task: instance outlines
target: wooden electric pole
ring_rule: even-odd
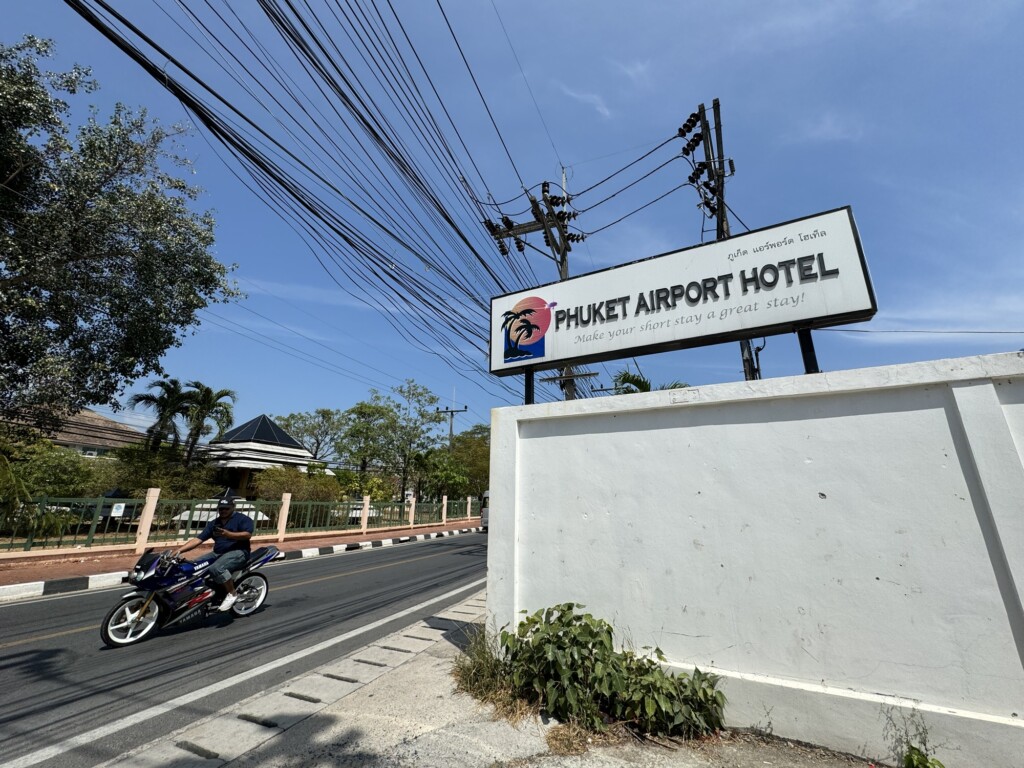
[[[700,104],[698,110],[701,126],[705,159],[708,165],[708,174],[715,200],[714,205],[714,214],[716,218],[716,239],[720,241],[728,239],[730,235],[725,198],[725,161],[723,145],[720,104],[719,99],[715,98],[712,105],[714,123],[715,139],[714,146],[711,141],[710,129],[704,104]],[[745,380],[761,379],[759,364],[755,359],[749,339],[740,340],[741,356]]]

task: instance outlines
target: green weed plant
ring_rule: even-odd
[[[603,732],[612,724],[624,725],[638,734],[683,738],[699,737],[721,729],[726,698],[717,688],[718,677],[695,670],[692,674],[668,675],[659,663],[666,660],[659,648],[653,649],[653,658],[615,649],[612,626],[588,613],[577,613],[584,606],[566,602],[527,616],[513,632],[501,630],[497,650],[501,680],[514,696],[535,704],[550,716],[565,723],[575,723],[593,732]]]
[[[904,753],[902,768],[946,768],[937,758],[930,758],[926,752],[914,745],[910,745],[905,754]]]

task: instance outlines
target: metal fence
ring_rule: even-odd
[[[443,504],[439,502],[435,503],[417,502],[415,507],[414,520],[414,524],[439,524],[442,522]]]
[[[133,543],[136,537],[137,525],[145,500],[109,498],[53,498],[45,497],[23,505],[20,509],[5,516],[0,525],[0,551],[86,547]]]
[[[23,505],[20,509],[0,518],[0,551],[22,551],[132,544],[137,542],[145,499],[97,498],[42,498]],[[216,518],[216,499],[168,499],[158,498],[146,543],[171,542],[197,536],[209,521]],[[362,530],[362,502],[331,502],[291,501],[284,535],[334,531],[341,532]],[[282,501],[239,501],[235,508],[254,519],[255,535],[277,535]],[[404,503],[370,502],[366,521],[367,529],[409,527],[410,506]],[[416,502],[413,525],[440,524],[445,516],[443,503]],[[461,499],[448,502],[446,517],[450,522],[480,515],[479,500],[468,504]]]
[[[367,517],[367,529],[375,529],[393,527],[408,526],[409,520],[409,511],[407,506],[403,503],[372,502]]]
[[[305,533],[323,531],[344,531],[361,528],[361,503],[357,507],[352,503],[324,502],[297,502],[293,501],[290,506],[285,529],[286,533]]]

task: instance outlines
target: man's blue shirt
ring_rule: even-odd
[[[213,554],[220,555],[233,550],[250,551],[250,543],[248,539],[240,541],[214,535],[214,529],[219,527],[230,532],[247,532],[251,535],[254,531],[254,525],[252,519],[239,512],[234,512],[226,522],[222,523],[219,515],[209,522],[197,538],[201,541],[206,541],[213,537],[214,541]]]

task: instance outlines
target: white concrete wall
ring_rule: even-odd
[[[771,727],[775,733],[877,758],[885,756],[892,734],[885,721],[922,717],[947,766],[1024,766],[1024,354],[1016,353],[494,410],[493,414],[488,606],[493,627],[517,623],[520,613],[571,600],[613,623],[620,640],[634,646],[659,645],[674,666],[708,668],[723,675],[731,725]]]

